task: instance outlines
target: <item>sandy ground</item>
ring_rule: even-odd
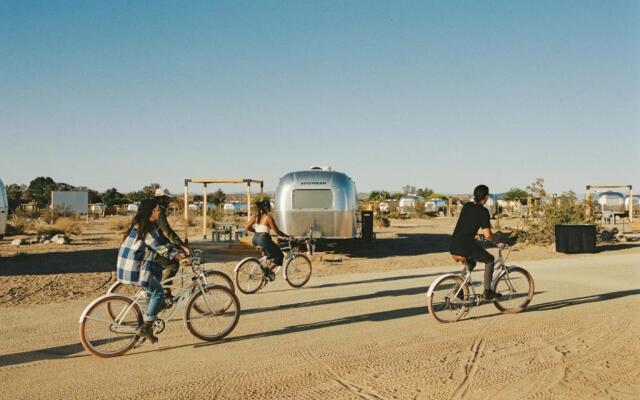
[[[536,281],[536,294],[528,312],[501,316],[491,304],[474,308],[466,319],[454,324],[438,324],[426,312],[426,285],[448,268],[426,268],[386,272],[314,277],[305,289],[290,289],[281,279],[253,296],[241,296],[243,311],[239,325],[229,338],[217,343],[203,343],[188,334],[181,321],[171,322],[157,345],[143,345],[121,358],[104,360],[88,355],[78,342],[78,316],[87,301],[69,301],[65,303],[4,308],[0,316],[0,379],[3,383],[2,399],[60,398],[83,399],[143,398],[298,399],[539,399],[589,399],[594,398],[635,399],[640,395],[640,367],[636,364],[640,355],[638,281],[640,270],[636,254],[605,254],[561,260],[545,260],[520,263],[531,271]]]
[[[46,249],[37,245],[21,248],[18,257],[5,239],[0,245],[0,378],[3,384],[0,399],[67,398],[199,398],[244,399],[280,398],[299,399],[502,399],[634,399],[640,397],[640,371],[639,307],[640,248],[633,244],[602,247],[599,255],[560,255],[545,247],[527,248],[512,252],[510,261],[527,268],[536,280],[536,295],[527,312],[515,315],[500,315],[491,304],[474,308],[466,319],[454,324],[439,324],[427,313],[425,293],[430,282],[439,274],[455,269],[446,252],[453,221],[446,219],[395,221],[391,228],[380,229],[374,245],[337,246],[315,255],[313,278],[304,289],[292,289],[280,278],[255,295],[239,295],[243,310],[239,324],[229,337],[217,343],[203,343],[189,334],[181,321],[171,321],[156,345],[145,344],[122,357],[103,361],[86,353],[78,341],[78,316],[89,301],[103,293],[112,281],[118,236],[102,225],[93,226],[70,245]],[[208,266],[229,272],[239,257],[207,253]]]

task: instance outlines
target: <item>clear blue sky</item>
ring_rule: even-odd
[[[636,1],[251,1],[149,1],[2,1],[0,7],[0,178],[6,183],[27,183],[36,176],[50,176],[55,180],[102,190],[114,186],[124,193],[154,181],[179,191],[184,177],[249,177],[265,179],[267,189],[275,189],[280,175],[315,164],[329,165],[352,176],[361,192],[379,188],[398,192],[406,183],[447,193],[469,192],[478,183],[487,183],[494,192],[525,186],[537,177],[545,177],[549,191],[582,190],[587,183],[626,183],[640,191],[640,2]],[[224,186],[230,193],[242,187]]]

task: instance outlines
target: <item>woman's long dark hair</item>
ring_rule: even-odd
[[[259,224],[261,219],[263,215],[265,215],[269,213],[271,209],[271,206],[270,201],[265,199],[260,201],[256,203],[257,214],[256,215],[256,224]]]
[[[136,239],[136,241],[143,239],[146,235],[152,228],[153,224],[149,220],[150,217],[154,209],[158,206],[158,202],[154,199],[145,199],[140,202],[136,215],[134,216],[131,224],[129,228],[125,234],[123,240],[127,240],[126,239],[134,228],[136,228],[138,232]]]

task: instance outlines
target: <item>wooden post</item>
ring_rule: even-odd
[[[184,185],[184,231],[185,243],[188,243],[188,186],[189,180],[185,178]]]
[[[530,217],[531,215],[531,209],[532,197],[530,194],[527,198],[527,217]]]
[[[452,206],[453,202],[452,197],[449,197],[448,200],[448,208],[447,213],[449,217],[452,217],[453,215],[452,210]]]
[[[632,185],[630,185],[628,186],[629,190],[629,222],[632,223],[633,221],[633,211],[634,213],[633,206],[633,199],[634,201],[633,194]]]
[[[263,196],[263,192],[264,192],[263,188],[264,184],[262,180],[260,183],[260,193],[261,197]]]
[[[207,238],[206,228],[207,229],[208,206],[208,202],[207,197],[208,199],[207,183],[204,183],[203,186],[203,235],[203,239]]]
[[[585,203],[585,217],[588,219],[591,215],[591,186],[587,184],[586,188]]]
[[[249,221],[251,217],[251,190],[250,186],[251,184],[249,181],[247,184],[247,221]]]

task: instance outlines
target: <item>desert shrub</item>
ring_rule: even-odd
[[[34,228],[34,223],[32,219],[16,215],[11,219],[9,220],[6,229],[6,235],[11,236],[23,234],[28,230]]]
[[[588,204],[583,201],[578,201],[576,195],[572,190],[559,196],[553,201],[548,203],[542,202],[538,202],[533,205],[531,212],[524,223],[524,230],[518,232],[519,241],[529,244],[536,244],[545,245],[554,243],[555,239],[555,225],[560,224],[577,224],[596,223],[592,212],[589,214],[586,212]]]
[[[387,219],[387,216],[379,214],[376,214],[374,221],[376,227],[390,227],[390,222],[388,217]]]
[[[189,227],[193,227],[198,225],[198,219],[194,212],[189,211],[187,217],[187,223]]]
[[[109,219],[108,224],[109,228],[113,231],[122,232],[129,228],[130,224],[131,224],[132,218],[123,216],[114,216],[110,218]]]
[[[37,228],[37,231],[38,235],[48,235],[53,236],[59,234],[65,234],[64,230],[61,228],[55,225],[42,225]]]
[[[17,217],[34,220],[40,217],[40,210],[26,211],[25,209],[19,208],[15,210],[14,215],[16,217]]]
[[[79,222],[67,217],[61,217],[56,220],[54,226],[61,229],[66,235],[80,235],[82,232],[82,226]]]

